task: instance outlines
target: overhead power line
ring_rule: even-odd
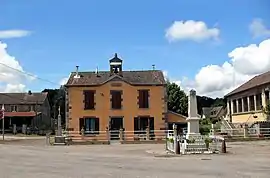
[[[54,85],[59,85],[59,83],[53,82],[49,80],[38,77],[35,75],[25,72],[9,66],[3,63],[0,63],[2,65],[13,70],[26,75],[33,77],[36,79],[37,79],[50,83]]]
[[[36,79],[47,82],[48,83],[50,83],[54,85],[60,85],[59,83],[53,82],[49,80],[38,77],[35,75],[22,71],[12,67],[0,62],[0,66],[1,65],[8,68],[20,73],[26,75],[33,77]],[[14,97],[5,93],[0,93],[0,95],[4,95],[11,98],[15,99],[19,101],[27,102],[27,100]]]

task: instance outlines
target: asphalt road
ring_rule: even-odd
[[[163,157],[164,153],[164,145],[100,145],[78,146],[45,146],[43,140],[30,141],[16,142],[8,144],[0,144],[0,178],[7,178],[78,178],[140,178],[178,178],[180,177],[187,178],[191,177],[210,178],[224,177],[229,178],[240,177],[269,178],[270,172],[270,142],[261,142],[233,143],[228,145],[230,153],[223,155],[199,155],[175,157]]]

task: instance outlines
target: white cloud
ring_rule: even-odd
[[[187,91],[191,89],[196,89],[199,95],[204,95],[212,97],[222,97],[229,92],[250,79],[256,75],[266,72],[270,70],[270,39],[262,41],[259,45],[253,44],[247,46],[235,48],[235,49],[228,53],[229,61],[225,61],[222,65],[209,65],[201,68],[193,80],[187,79],[186,78],[181,80],[181,84],[183,88]]]
[[[257,38],[258,37],[270,36],[270,26],[268,29],[265,25],[262,19],[256,18],[258,19],[254,19],[251,23],[249,27],[251,34],[252,32],[253,37]]]
[[[197,21],[190,20],[186,21],[175,21],[166,31],[165,37],[171,42],[181,40],[192,40],[198,42],[209,39],[213,39],[217,40],[219,36],[220,32],[221,31],[217,28],[208,28],[207,24],[206,23],[202,21]]]
[[[259,45],[254,44],[244,47],[240,47],[235,49],[227,55],[231,58],[232,63],[235,67],[235,70],[242,74],[249,75],[260,74],[258,73],[264,72],[270,70],[270,39],[262,41]]]
[[[168,75],[168,71],[164,70],[166,71],[163,71],[163,74],[165,79],[169,79],[169,81],[178,85],[181,87],[181,89],[186,91],[186,88],[183,88],[185,86],[182,86],[182,82],[183,81],[172,78]]]
[[[164,70],[163,73],[165,79],[168,79],[168,71]]]
[[[5,89],[4,92],[10,92],[14,93],[21,92],[25,92],[26,90],[26,86],[23,84],[7,84]]]
[[[14,38],[18,38],[27,36],[31,34],[31,32],[26,30],[0,30],[0,39]]]
[[[69,78],[70,77],[66,77],[62,79],[61,79],[59,83],[61,85],[65,85],[67,82]]]
[[[0,88],[1,92],[21,92],[25,90],[26,88],[27,87],[23,84],[27,81],[35,80],[33,79],[35,78],[25,74],[26,73],[23,69],[18,60],[14,57],[8,54],[7,49],[7,44],[3,43],[0,40]]]

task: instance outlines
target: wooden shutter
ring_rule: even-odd
[[[89,91],[89,109],[94,109],[95,105],[95,100],[94,95],[95,95],[94,91]]]
[[[142,92],[142,104],[143,108],[146,108],[146,91],[144,89]]]
[[[85,104],[84,108],[87,109],[94,109],[95,105],[95,100],[94,95],[95,97],[95,91],[91,90],[87,90],[85,91],[84,92],[84,104]]]
[[[148,102],[149,95],[149,91],[147,90],[139,90],[139,94],[138,98],[139,102],[138,101],[139,105],[139,108],[148,108],[149,106],[149,100]]]
[[[113,91],[111,91],[111,108],[113,108],[114,110],[115,106],[115,96],[113,95],[115,95]]]
[[[150,130],[154,130],[154,119],[155,118],[151,117],[149,119],[149,128]]]
[[[120,109],[121,109],[121,103],[122,105],[121,100],[121,92],[119,91],[117,91],[117,108]]]
[[[154,129],[155,131],[154,124],[154,119],[155,118],[151,117],[149,119],[149,123],[150,137],[153,138],[154,136]]]
[[[122,105],[122,99],[121,94],[122,96],[121,91],[111,91],[111,104],[113,109],[121,109]]]
[[[138,100],[139,104],[139,108],[143,108],[143,91],[141,90],[139,90],[139,94],[138,98],[139,102]]]
[[[134,131],[138,131],[139,129],[139,119],[140,118],[136,117],[134,119]]]
[[[84,109],[88,109],[89,104],[88,97],[88,91],[84,91]]]
[[[99,118],[94,118],[95,120],[95,133],[98,134],[99,134]]]
[[[80,130],[78,131],[82,131],[81,130],[84,126],[84,118],[80,118],[79,121],[79,128]]]

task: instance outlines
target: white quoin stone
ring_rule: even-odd
[[[190,90],[189,95],[188,112],[188,116],[187,120],[188,124],[188,129],[187,138],[189,138],[193,136],[200,136],[199,127],[199,122],[200,118],[198,117],[197,106],[196,91],[194,90]]]

